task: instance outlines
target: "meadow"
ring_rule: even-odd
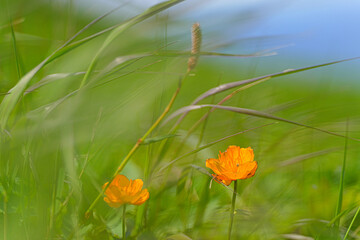
[[[360,101],[358,77],[350,71],[359,65],[358,57],[340,59],[330,58],[325,62],[301,61],[301,65],[289,67],[278,61],[256,71],[257,61],[271,62],[276,50],[270,48],[260,52],[245,53],[221,51],[221,47],[209,47],[210,35],[194,22],[183,22],[176,17],[177,9],[183,0],[169,0],[144,10],[132,9],[134,13],[129,14],[123,6],[108,12],[90,14],[72,6],[74,1],[60,2],[16,0],[0,2],[0,122],[1,134],[0,159],[0,240],[26,239],[113,239],[164,239],[175,240],[198,239],[291,239],[295,240],[328,239],[360,239]],[[257,168],[254,176],[234,181],[227,187],[213,176],[214,171],[206,166],[206,160],[213,158],[233,145],[253,149]],[[112,207],[104,201],[105,193],[104,184],[113,180],[119,173],[130,179],[141,179],[150,196],[143,204]],[[232,220],[232,229],[229,235],[229,224]],[[226,41],[215,44],[222,46]]]

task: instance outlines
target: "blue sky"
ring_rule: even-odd
[[[358,45],[360,41],[360,33],[357,26],[360,22],[360,1],[356,0],[298,0],[294,1],[284,0],[240,0],[187,0],[174,7],[170,10],[172,13],[179,12],[183,13],[179,17],[189,22],[200,22],[204,29],[212,32],[217,31],[217,35],[225,34],[230,39],[238,39],[250,37],[263,37],[277,38],[280,44],[293,44],[290,51],[302,51],[300,53],[306,54],[327,56],[335,58],[349,57],[360,55],[360,49]],[[150,6],[161,1],[156,0],[136,1],[124,1],[136,6],[136,8],[130,7],[129,11],[135,11],[139,8],[145,9]],[[107,0],[109,6],[113,6],[118,5],[120,1],[111,0]]]
[[[185,23],[183,26],[178,26],[173,30],[169,29],[168,34],[187,35],[192,22],[200,22],[204,35],[204,50],[210,50],[241,53],[247,53],[280,46],[288,46],[277,50],[278,56],[266,58],[259,60],[264,64],[271,64],[275,60],[284,64],[278,68],[296,67],[303,66],[305,60],[307,65],[322,63],[339,59],[360,56],[360,34],[358,27],[360,20],[360,1],[356,0],[285,0],[188,0],[168,10],[170,15]],[[150,6],[161,1],[153,0],[141,0],[129,1],[107,0],[107,7],[102,0],[100,5],[104,8],[110,8],[122,3],[127,2],[125,14],[131,16],[135,15]],[[350,70],[358,69],[360,74],[360,60],[346,64]],[[229,42],[234,42],[225,48],[211,49],[218,44],[223,44]],[[94,8],[99,5],[99,0],[93,0]],[[87,8],[91,6],[87,0]]]

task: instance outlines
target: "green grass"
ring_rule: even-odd
[[[230,145],[253,148],[259,167],[253,178],[238,181],[231,239],[295,239],[301,235],[315,239],[359,239],[360,169],[359,157],[360,117],[357,77],[348,73],[342,78],[327,82],[329,75],[325,70],[346,65],[346,61],[333,59],[312,67],[304,59],[302,68],[285,72],[281,69],[261,69],[267,74],[256,74],[244,70],[253,57],[272,58],[260,54],[222,53],[206,47],[207,35],[203,30],[203,44],[196,67],[187,73],[191,44],[191,23],[186,34],[177,29],[185,24],[171,15],[182,1],[172,0],[138,13],[136,17],[113,20],[111,16],[125,12],[122,8],[99,16],[91,16],[71,6],[71,1],[62,7],[49,3],[33,4],[19,0],[1,4],[0,27],[0,87],[1,95],[0,114],[1,140],[0,151],[0,239],[122,239],[123,208],[111,209],[102,199],[102,187],[117,170],[131,179],[142,178],[150,193],[149,201],[140,206],[126,206],[126,239],[227,239],[233,189],[211,180],[211,170],[205,168],[205,160],[216,156]],[[176,98],[168,113],[164,111],[177,90]],[[220,85],[224,90],[209,91]],[[169,29],[177,34],[165,36]]]

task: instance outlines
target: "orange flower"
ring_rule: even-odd
[[[143,204],[149,197],[149,193],[147,189],[142,189],[143,185],[143,181],[140,179],[133,180],[129,180],[126,176],[122,175],[117,175],[106,190],[105,193],[104,201],[108,203],[109,206],[115,208],[119,207],[124,204],[128,204],[139,205]],[[103,187],[104,189],[108,185],[108,181]]]
[[[219,182],[229,185],[233,181],[239,179],[246,179],[251,177],[255,174],[257,167],[257,162],[253,160],[254,158],[253,150],[250,147],[246,148],[241,148],[237,146],[229,146],[227,150],[223,153],[219,153],[218,159],[206,159],[206,167],[211,168],[214,172],[213,177]]]

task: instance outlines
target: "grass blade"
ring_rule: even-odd
[[[350,224],[344,237],[343,240],[346,240],[349,233],[353,224],[355,221],[355,220],[357,217],[360,211],[360,206],[359,206]]]
[[[328,154],[337,150],[339,150],[339,148],[329,148],[331,149],[327,149],[309,153],[298,156],[295,157],[278,163],[276,167],[273,169],[277,169],[282,167],[286,167],[290,165],[296,164],[298,163],[306,160],[312,158]]]
[[[341,174],[340,179],[339,191],[339,195],[336,208],[336,212],[335,216],[339,215],[341,211],[342,206],[343,194],[344,183],[345,175],[346,162],[347,152],[348,138],[346,138],[345,141],[344,150],[344,154],[343,158]],[[346,129],[346,136],[348,136],[349,128],[349,123],[347,120]],[[338,227],[339,227],[340,222],[340,218],[335,222],[335,226]]]
[[[59,53],[67,46],[78,36],[84,31],[88,28],[94,24],[99,21],[113,11],[113,10],[96,19],[84,27],[72,37],[56,50],[52,53],[34,68],[24,75],[14,87],[10,89],[4,98],[0,106],[0,129],[4,132],[10,115],[20,98],[28,84],[38,71],[44,67],[48,63],[55,59],[58,53]]]
[[[30,81],[39,70],[43,68],[46,64],[50,62],[69,51],[87,41],[88,41],[94,38],[87,38],[79,43],[70,48],[66,49],[65,47],[69,45],[75,38],[88,28],[94,24],[102,19],[109,14],[115,10],[113,10],[99,17],[87,25],[83,28],[71,38],[33,69],[24,76],[20,80],[13,88],[9,90],[7,95],[4,98],[0,106],[0,129],[4,131],[7,124],[8,119],[16,104],[19,100],[22,94]],[[97,58],[110,42],[118,36],[122,32],[132,26],[152,16],[157,13],[185,0],[171,0],[166,2],[158,4],[148,9],[148,10],[134,18],[119,26],[115,28],[105,41],[93,60],[88,69],[86,73],[82,82],[81,87],[85,82],[95,65]],[[101,31],[97,36],[106,32],[107,31]]]
[[[323,64],[315,65],[307,67],[302,68],[285,70],[281,72],[271,74],[263,76],[245,80],[238,81],[220,85],[220,86],[213,88],[207,91],[194,100],[195,101],[191,104],[193,105],[206,98],[210,96],[224,91],[232,88],[247,84],[261,80],[266,78],[270,78],[283,76],[308,70],[318,68],[335,64],[348,61],[359,59],[360,57],[353,57],[355,58],[350,58],[331,62]]]
[[[202,94],[191,103],[191,105],[195,105],[196,104],[202,100],[208,97],[227,90],[233,88],[244,85],[260,81],[265,80],[265,81],[275,77],[278,77],[303,71],[330,65],[347,61],[355,60],[360,58],[360,57],[353,57],[355,58],[350,58],[331,62],[323,64],[315,65],[307,67],[295,69],[291,69],[285,70],[281,72],[271,74],[258,77],[250,79],[244,80],[223,84],[214,88],[211,89]],[[174,126],[174,129],[178,128],[177,127],[187,114],[187,112],[184,112],[180,118],[179,118]]]
[[[261,80],[247,85],[239,88],[228,95],[216,104],[217,105],[221,105],[225,102],[232,98],[233,96],[242,91],[256,85],[261,83],[270,79],[271,78],[266,78]],[[192,127],[188,130],[187,134],[182,142],[180,146],[184,145],[183,144],[188,138],[202,122],[207,120],[210,114],[216,110],[216,108],[211,108],[208,112],[203,115],[199,120],[194,123]],[[179,122],[180,121],[176,122],[179,123]]]
[[[262,118],[275,120],[288,123],[295,125],[304,127],[322,132],[332,135],[345,138],[351,139],[356,141],[360,141],[360,139],[356,139],[332,132],[318,128],[307,125],[289,120],[271,115],[271,114],[266,113],[255,110],[250,109],[242,108],[227,106],[213,105],[209,104],[206,104],[202,105],[190,105],[182,108],[176,111],[165,120],[164,123],[165,124],[170,120],[174,118],[179,115],[195,110],[208,107],[212,108],[216,108],[248,115],[257,117]]]
[[[23,77],[20,80],[13,88],[9,90],[7,96],[6,94],[0,106],[0,129],[4,131],[9,117],[16,104],[19,100],[23,92],[27,85],[35,74],[45,65],[45,61],[41,63],[29,72]]]
[[[344,215],[347,214],[355,208],[356,208],[356,204],[352,204],[351,206],[344,210],[336,216],[330,221],[328,222],[327,227],[329,227],[329,228],[340,218]]]
[[[15,34],[11,18],[10,19],[10,23],[11,35],[14,51],[16,66],[19,80],[22,76],[24,71],[24,69],[21,58],[19,51],[17,47],[17,43]]]
[[[95,56],[92,60],[82,81],[80,85],[80,88],[84,86],[93,70],[94,69],[99,58],[102,53],[116,37],[134,25],[141,22],[150,17],[164,10],[185,0],[170,0],[165,2],[161,3],[149,8],[149,9],[117,27],[113,29],[109,36],[107,37],[100,48],[97,52]]]
[[[53,82],[59,80],[69,77],[74,76],[81,75],[85,73],[86,72],[77,72],[73,73],[59,73],[51,74],[45,77],[33,85],[29,87],[25,90],[24,95],[26,95],[40,88],[45,85]]]
[[[35,113],[43,112],[43,116],[47,116],[49,114],[61,104],[69,98],[73,96],[78,93],[80,89],[76,89],[59,99],[53,102],[40,107],[36,109],[31,111],[30,114]],[[94,81],[90,82],[84,87],[81,90],[83,90],[86,88],[93,88],[101,86],[117,79],[128,75],[135,72],[140,69],[148,66],[146,65],[131,71],[123,74],[107,81],[99,83],[100,84],[94,85]],[[134,55],[134,59],[130,58],[125,58],[128,59],[124,62],[119,65],[125,64],[121,67],[124,68],[132,64],[134,60],[136,61],[142,57],[136,59]],[[36,89],[42,86],[42,84],[34,84],[33,86],[29,88],[25,91],[25,96],[28,92],[28,91]],[[46,84],[52,82],[52,80],[50,80],[43,84]],[[82,73],[78,73],[75,75],[81,74],[85,74],[85,72],[80,72]],[[55,78],[54,81],[56,80]]]
[[[115,25],[99,32],[84,38],[75,42],[72,42],[73,40],[86,30],[107,16],[121,8],[124,4],[121,5],[113,9],[98,17],[85,26],[80,30],[72,37],[59,49],[53,54],[50,56],[47,62],[48,63],[52,62],[54,60],[59,57],[89,41],[117,27],[119,25]]]

